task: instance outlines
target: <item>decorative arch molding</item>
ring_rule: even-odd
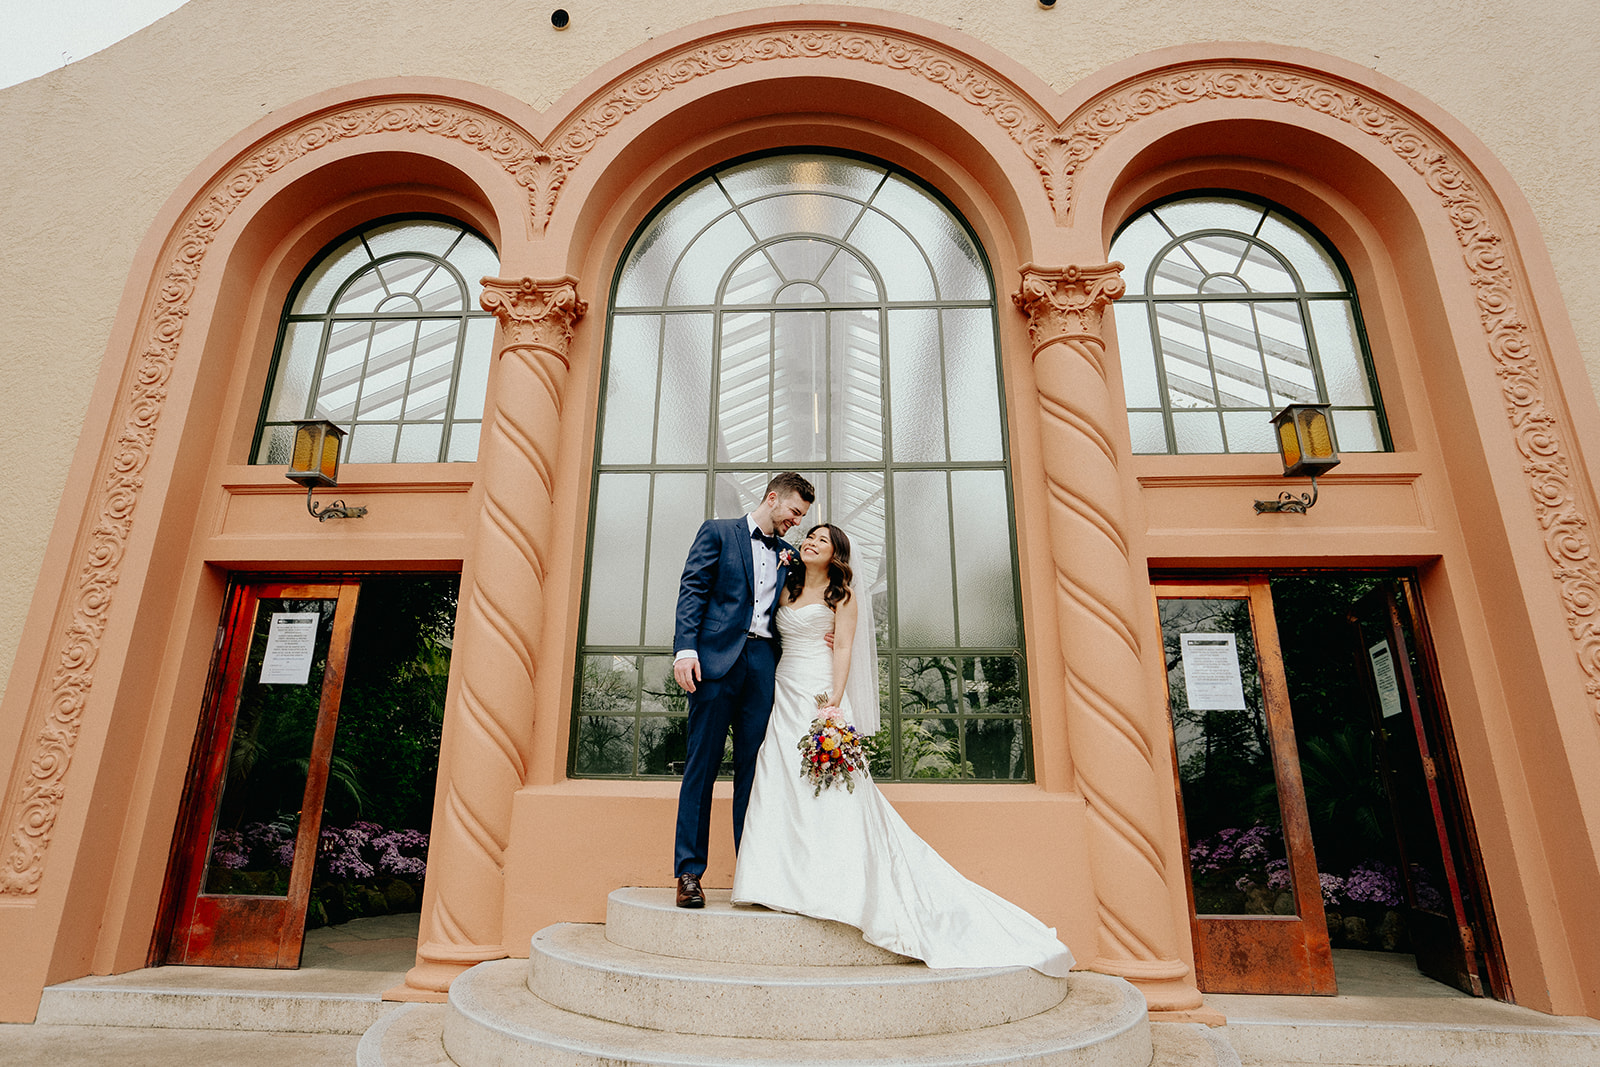
[[[372,135],[419,132],[457,141],[492,158],[536,200],[539,192],[526,181],[539,150],[531,138],[491,111],[460,101],[418,96],[398,97],[314,114],[260,139],[220,170],[181,214],[161,252],[122,378],[123,384],[96,469],[66,593],[56,617],[65,619],[45,661],[48,681],[33,697],[31,753],[21,762],[7,792],[2,826],[6,836],[0,867],[0,897],[31,896],[38,891],[53,830],[66,794],[65,783],[95,680],[96,665],[155,444],[173,370],[185,351],[184,328],[211,247],[238,209],[271,178],[298,161],[330,145]]]
[[[1420,176],[1460,244],[1488,355],[1500,380],[1507,421],[1520,456],[1535,518],[1541,530],[1592,710],[1600,716],[1600,568],[1592,538],[1594,505],[1568,454],[1573,433],[1547,398],[1549,343],[1524,307],[1528,287],[1516,268],[1518,250],[1498,200],[1485,177],[1437,126],[1378,92],[1341,77],[1281,62],[1195,61],[1128,78],[1097,95],[1076,110],[1050,142],[1059,176],[1055,200],[1059,221],[1071,222],[1075,179],[1098,150],[1142,118],[1203,101],[1263,102],[1325,115],[1367,135]]]

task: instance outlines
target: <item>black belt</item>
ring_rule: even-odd
[[[761,640],[765,641],[773,639],[769,636],[757,634],[752,631],[747,631],[747,639]]]

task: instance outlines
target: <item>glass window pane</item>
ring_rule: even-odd
[[[934,281],[925,254],[901,228],[875,211],[868,211],[851,233],[851,244],[866,253],[884,282],[887,299],[894,301],[929,300],[936,298]]]
[[[1324,249],[1297,227],[1291,225],[1275,213],[1270,213],[1259,231],[1260,238],[1284,256],[1299,275],[1304,290],[1310,292],[1345,292],[1347,288],[1342,275]]]
[[[378,258],[409,251],[423,252],[435,257],[442,257],[457,243],[462,234],[460,226],[438,220],[416,219],[405,219],[378,225],[367,230],[363,236],[373,256]]]
[[[398,452],[396,462],[440,462],[443,431],[443,423],[408,424],[401,429]]]
[[[1154,407],[1160,404],[1147,307],[1142,303],[1118,303],[1113,305],[1116,327],[1117,348],[1120,354],[1126,402],[1129,407]]]
[[[334,311],[340,314],[369,314],[375,312],[378,306],[389,294],[383,277],[375,264],[370,264],[356,275],[346,288],[337,296]]]
[[[838,246],[832,243],[806,238],[797,238],[771,245],[765,250],[786,281],[817,281],[838,250]]]
[[[960,750],[960,731],[958,719],[906,719],[901,722],[900,741],[901,763],[901,777],[907,779],[957,779],[963,777]]]
[[[477,460],[481,424],[456,421],[449,427],[448,462],[469,462]]]
[[[604,423],[602,461],[609,464],[645,464],[651,461],[653,427],[657,400],[657,369],[661,359],[660,345],[661,315],[617,315],[612,322],[612,341],[603,403]]]
[[[1166,244],[1172,240],[1172,236],[1152,212],[1140,216],[1122,230],[1113,243],[1109,254],[1110,259],[1124,263],[1123,276],[1127,286],[1127,295],[1142,295],[1146,292],[1147,276],[1151,262]]]
[[[1295,293],[1300,287],[1281,261],[1272,251],[1257,243],[1252,243],[1246,255],[1245,260],[1238,273],[1251,291],[1260,294]]]
[[[292,323],[287,326],[274,373],[272,398],[266,416],[270,420],[295,420],[305,418],[325,326],[323,321],[307,323]]]
[[[640,641],[645,571],[645,557],[638,534],[647,517],[650,491],[649,474],[613,473],[599,475],[592,527],[593,542],[587,605],[586,643],[592,645],[631,645]],[[687,552],[687,541],[678,551]]]
[[[984,647],[1010,647],[1017,643],[1016,599],[1013,581],[1013,558],[1010,534],[1010,514],[1003,471],[951,471],[954,525],[955,567],[961,645]]]
[[[894,473],[892,511],[898,567],[897,592],[901,647],[951,646],[956,640],[952,574],[950,517],[946,474],[941,471],[902,471]]]
[[[1272,412],[1264,410],[1252,411],[1230,411],[1222,414],[1227,436],[1227,451],[1233,453],[1276,453],[1277,443],[1270,420]]]
[[[875,311],[857,311],[841,310],[830,314],[831,394],[832,407],[829,458],[838,461],[861,460],[880,461],[883,453],[883,364],[879,313]]]
[[[702,472],[662,473],[656,474],[649,530],[649,576],[646,602],[644,644],[670,646],[673,639],[676,603],[685,554],[705,516],[706,479]],[[637,545],[637,533],[640,522],[636,521],[631,532]]]
[[[1128,415],[1133,454],[1160,454],[1168,452],[1164,420],[1160,412],[1137,412],[1130,411]]]
[[[831,392],[829,380],[828,317],[825,311],[779,312],[773,316],[773,377],[771,387],[773,419],[773,462],[800,465],[826,459],[827,441],[830,434]]]
[[[580,715],[575,740],[576,753],[575,770],[580,774],[597,776],[628,774],[633,766],[635,732],[638,721],[635,717]]]
[[[711,305],[717,298],[719,286],[728,267],[753,241],[740,217],[730,212],[697,236],[674,265],[665,303],[678,306]]]
[[[818,284],[831,302],[844,304],[866,302],[875,303],[884,299],[879,282],[861,258],[846,250],[841,250],[835,257],[818,280]]]
[[[773,316],[767,313],[731,313],[723,316],[719,349],[720,361],[717,378],[717,457],[732,462],[764,462],[768,459],[772,394],[772,340]]]
[[[950,459],[960,461],[1001,460],[1003,456],[999,385],[996,375],[996,350],[992,314],[989,308],[950,309],[941,313],[944,329],[942,341],[945,354],[945,396],[960,398],[959,409],[950,416]]]
[[[707,461],[711,354],[713,317],[709,314],[674,313],[664,316],[662,373],[656,443],[656,461],[660,463],[694,463]]]
[[[793,192],[758,200],[744,205],[741,212],[757,237],[763,240],[794,233],[811,233],[843,238],[862,211],[862,204],[858,201],[818,192]]]
[[[389,463],[394,462],[394,457],[398,427],[393,424],[361,424],[353,427],[346,441],[345,463]]]
[[[964,227],[936,200],[915,184],[897,175],[892,175],[873,199],[873,207],[898,221],[927,255],[932,264],[941,299],[987,299],[990,295],[987,276],[981,260]]]
[[[1373,404],[1370,385],[1350,304],[1344,301],[1318,300],[1309,303],[1313,331],[1330,404],[1363,406]]]
[[[721,298],[725,304],[769,304],[777,301],[779,291],[787,280],[779,272],[772,260],[769,249],[762,249],[748,255],[732,272]]]
[[[292,314],[322,314],[328,311],[330,303],[339,287],[356,271],[370,262],[370,257],[359,236],[353,236],[327,253],[302,283],[289,309]]]
[[[1340,451],[1351,452],[1375,452],[1385,451],[1376,413],[1372,409],[1360,410],[1334,409],[1331,414],[1337,446]]]
[[[963,746],[967,759],[968,775],[977,780],[1023,780],[1027,778],[1025,735],[1025,723],[1020,719],[967,719],[964,724]]]
[[[1214,301],[1201,306],[1216,385],[1218,399],[1223,407],[1247,407],[1266,406],[1269,402],[1262,366],[1262,357],[1251,304]]]
[[[1172,417],[1177,453],[1219,453],[1224,452],[1218,413],[1214,411],[1174,411]]]
[[[483,277],[497,277],[499,270],[498,256],[493,246],[476,234],[468,232],[464,234],[446,258],[458,271],[466,286],[468,296],[467,307],[476,307]]]
[[[486,316],[467,320],[460,368],[458,372],[453,416],[458,419],[482,419],[493,346],[494,319]]]
[[[1253,233],[1261,222],[1265,209],[1258,204],[1238,199],[1212,196],[1201,196],[1170,202],[1153,209],[1153,213],[1159,217],[1173,233],[1182,236],[1201,229],[1220,229],[1240,231],[1245,234]]]
[[[672,211],[665,211],[655,215],[629,253],[627,265],[618,278],[616,305],[620,307],[652,307],[666,304],[665,290],[671,272],[683,250],[699,231],[728,209],[729,202],[715,182],[709,179],[675,199]]]
[[[742,204],[771,193],[787,191],[794,186],[831,193],[858,200],[866,200],[884,179],[884,168],[853,160],[813,155],[772,157],[741,164],[720,173],[718,179],[735,202]]]
[[[1156,304],[1157,321],[1164,373],[1170,402],[1175,407],[1210,407],[1217,403],[1211,379],[1209,347],[1199,304],[1163,303]]]
[[[253,463],[277,466],[287,465],[292,457],[293,442],[296,430],[291,426],[272,426],[266,428]]]
[[[930,310],[893,310],[888,313],[890,391],[894,457],[897,462],[905,462],[946,459],[942,347],[940,341],[938,312]]]

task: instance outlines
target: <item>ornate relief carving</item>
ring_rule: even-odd
[[[49,684],[36,699],[34,719],[40,723],[28,762],[12,789],[13,804],[5,813],[9,839],[0,870],[0,895],[27,895],[37,890],[88,698],[94,684],[94,666],[143,485],[142,472],[151,455],[166,394],[166,384],[179,354],[185,318],[209,246],[235,209],[271,174],[323,146],[367,134],[398,131],[421,132],[458,140],[492,157],[529,190],[531,218],[547,217],[552,191],[542,177],[550,159],[531,138],[474,108],[425,100],[399,100],[313,117],[252,150],[211,185],[184,219],[166,250],[167,264],[142,328],[134,372],[111,425],[121,427],[113,446],[101,460],[89,513],[97,516],[79,553],[77,584],[56,648]]]
[[[1035,357],[1050,344],[1069,339],[1093,339],[1103,348],[1102,319],[1105,308],[1125,293],[1125,283],[1121,276],[1123,264],[1115,262],[1102,266],[1083,268],[1074,266],[1058,269],[1042,268],[1030,263],[1019,269],[1023,279],[1019,290],[1011,299],[1027,317]]]
[[[1162,804],[1169,804],[1170,776],[1156,770],[1157,742],[1144,734],[1148,714],[1136,619],[1138,598],[1133,587],[1123,496],[1117,473],[1113,428],[1123,415],[1105,380],[1102,320],[1106,307],[1124,291],[1119,264],[1055,269],[1026,266],[1014,302],[1027,315],[1034,344],[1034,374],[1040,402],[1043,463],[1049,498],[1049,530],[1061,648],[1067,672],[1069,729],[1078,781],[1088,806],[1089,843],[1098,912],[1099,946],[1092,968],[1139,981],[1153,1008],[1183,1009],[1199,1006],[1199,997],[1178,954],[1178,939],[1168,912],[1150,903],[1168,898],[1170,887],[1160,845]]]
[[[577,279],[567,275],[559,279],[537,280],[527,277],[515,281],[485,277],[480,282],[486,287],[479,300],[484,310],[497,315],[505,340],[500,355],[512,348],[538,347],[556,356],[564,366],[570,366],[567,357],[573,326],[587,311],[587,303],[577,297]]]

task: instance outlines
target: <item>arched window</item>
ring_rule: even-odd
[[[857,585],[871,593],[880,653],[884,724],[874,770],[879,778],[1025,779],[1031,776],[1011,501],[998,364],[995,303],[989,270],[970,233],[946,205],[913,180],[878,163],[811,153],[764,158],[721,168],[680,190],[642,227],[618,272],[609,325],[571,761],[576,776],[651,777],[680,773],[686,704],[671,678],[673,616],[682,565],[697,526],[708,516],[733,517],[755,507],[771,474],[786,468],[806,473],[819,492],[803,528],[827,519],[851,537]]]
[[[1387,430],[1353,285],[1337,253],[1315,232],[1280,209],[1231,194],[1188,195],[1147,208],[1128,223],[1113,240],[1110,256],[1125,264],[1126,295],[1114,305],[1134,453],[1275,452],[1270,417],[1289,402],[1331,403],[1335,443],[1342,452],[1389,450]]]
[[[342,459],[347,462],[421,462],[468,461],[476,459],[493,338],[493,317],[476,306],[480,278],[498,273],[498,254],[483,237],[455,222],[436,218],[408,218],[377,221],[336,241],[314,261],[293,288],[284,312],[251,462],[276,465],[289,462],[294,419],[327,418],[349,431]]]

